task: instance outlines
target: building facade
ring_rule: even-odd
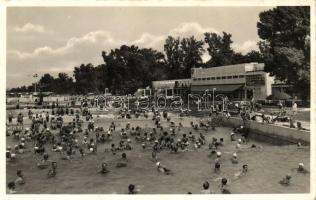
[[[264,63],[245,63],[243,64],[230,65],[208,68],[192,68],[191,73],[191,78],[189,79],[154,81],[152,83],[152,88],[162,94],[164,93],[166,97],[171,97],[176,95],[183,94],[183,90],[187,90],[191,93],[199,93],[203,94],[207,93],[222,94],[226,96],[231,100],[243,100],[250,99],[263,100],[272,93],[272,85],[274,82],[274,78],[270,77],[268,73],[264,72]]]
[[[264,99],[272,93],[271,86],[273,83],[273,77],[270,77],[268,73],[264,72],[264,63],[243,63],[245,64],[240,64],[224,66],[209,68],[193,68],[191,76],[191,93],[205,93],[205,91],[213,92],[222,94],[226,95],[230,99],[234,100],[253,99]]]
[[[191,83],[191,79],[178,79],[174,80],[170,80],[154,81],[152,83],[152,87],[156,96],[161,95],[166,97],[167,98],[171,98],[175,96],[181,96],[189,92]]]

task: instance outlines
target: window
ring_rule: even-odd
[[[221,79],[221,77],[216,77],[217,80]]]
[[[206,80],[206,78],[202,78],[202,80]]]
[[[244,75],[239,75],[239,78],[244,78]]]
[[[167,89],[167,96],[172,96],[173,91],[171,90],[173,89]]]
[[[201,79],[202,78],[198,78],[199,82]]]
[[[234,78],[232,79],[237,79],[239,77],[236,75],[232,77]]]
[[[212,78],[208,77],[207,80],[210,80]]]
[[[255,75],[247,75],[246,77],[246,81],[247,85],[264,85],[265,83],[265,79],[263,75],[259,74]]]
[[[197,81],[197,78],[193,78],[193,81]]]
[[[226,79],[226,76],[222,76],[222,79]]]
[[[227,76],[227,79],[232,79],[232,76]]]
[[[215,80],[216,78],[215,77],[211,77],[211,80]]]

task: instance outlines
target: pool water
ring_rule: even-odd
[[[121,155],[122,151],[113,156],[111,152],[104,152],[104,148],[110,148],[111,143],[107,143],[98,145],[98,153],[81,158],[77,155],[70,161],[61,160],[59,155],[47,149],[51,159],[58,162],[57,174],[56,178],[46,179],[48,169],[40,170],[35,165],[42,158],[30,152],[19,156],[16,162],[7,162],[6,167],[7,173],[6,182],[15,180],[17,169],[23,170],[27,184],[17,187],[17,193],[38,194],[93,194],[97,193],[104,194],[126,194],[128,185],[135,184],[142,194],[185,194],[189,192],[196,194],[201,193],[203,181],[208,181],[213,192],[220,193],[220,177],[228,178],[228,188],[233,193],[308,193],[310,186],[310,174],[299,174],[295,170],[299,163],[303,162],[306,168],[310,171],[310,147],[299,148],[295,145],[285,145],[279,146],[252,140],[247,144],[242,144],[242,149],[238,150],[235,148],[236,142],[230,142],[230,136],[231,128],[219,127],[214,130],[193,130],[189,125],[190,121],[196,122],[200,119],[192,118],[174,118],[173,120],[177,125],[180,120],[185,127],[178,131],[176,137],[181,137],[183,133],[188,134],[190,130],[196,137],[201,131],[206,137],[207,144],[200,149],[194,150],[193,145],[189,145],[189,151],[169,154],[169,150],[164,150],[158,154],[158,159],[163,165],[172,170],[173,175],[162,175],[157,173],[155,162],[151,157],[151,148],[145,150],[132,138],[133,151],[125,151],[129,160],[127,167],[123,168],[114,168]],[[218,150],[222,152],[221,165],[221,171],[218,175],[214,171],[214,158],[210,157],[208,146],[213,137],[224,138],[224,145]],[[139,119],[116,119],[117,133],[114,137],[113,143],[117,144],[120,138],[119,131],[129,121],[133,127],[140,126],[150,130],[155,125],[151,119]],[[112,120],[106,117],[95,118],[95,126],[102,126],[107,130]],[[243,164],[249,164],[249,170],[246,175],[237,179],[234,174],[240,171]],[[283,186],[278,183],[286,174],[291,174],[292,178],[290,186]],[[108,168],[111,172],[103,176],[98,173],[104,160],[109,164]],[[232,164],[230,159],[235,151],[238,156],[239,164]],[[7,137],[7,145],[15,146],[16,141],[11,137]],[[170,124],[163,120],[162,125],[167,128]],[[259,148],[247,148],[252,144],[256,144]],[[71,121],[73,117],[65,117],[65,121]],[[26,118],[25,123],[29,123]],[[29,148],[33,144],[29,143]]]

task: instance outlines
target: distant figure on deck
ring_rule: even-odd
[[[292,109],[292,113],[294,117],[296,115],[298,111],[298,107],[296,102],[294,101],[293,100]]]

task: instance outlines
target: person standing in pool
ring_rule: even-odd
[[[57,172],[56,170],[57,168],[57,162],[52,162],[51,168],[48,172],[47,176],[49,177],[47,178],[52,178],[56,176]]]

